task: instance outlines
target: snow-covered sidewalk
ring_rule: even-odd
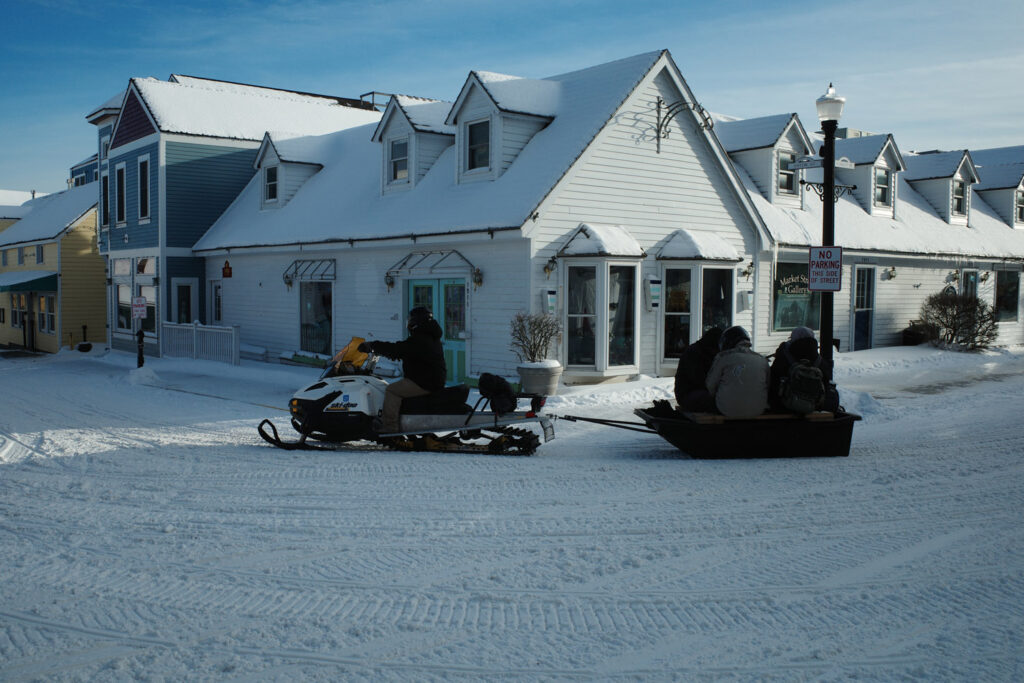
[[[139,371],[129,354],[64,352],[55,357],[0,359],[0,680],[393,680],[566,679],[833,680],[837,679],[1024,680],[1024,439],[1024,348],[962,355],[916,346],[839,355],[836,374],[845,406],[863,413],[849,459],[693,461],[657,437],[582,423],[556,422],[557,438],[528,458],[385,452],[284,452],[267,447],[254,431],[263,416],[285,421],[286,399],[317,371],[256,363],[237,366],[153,358]],[[643,379],[625,384],[570,388],[548,402],[548,412],[630,420],[632,409],[671,395],[671,379]]]

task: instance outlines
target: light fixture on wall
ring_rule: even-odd
[[[948,276],[947,281],[954,282],[958,282],[960,277],[960,273],[959,269],[955,269],[950,272]]]
[[[985,282],[989,279],[990,275],[990,271],[986,271],[980,275],[979,280],[981,282]]]
[[[483,275],[481,269],[478,267],[472,271],[472,281],[475,289],[481,286],[483,282]]]
[[[755,268],[753,260],[751,260],[744,269],[740,271],[740,275],[744,276],[746,280],[750,280],[751,276],[754,274]]]
[[[547,278],[550,278],[551,274],[557,270],[558,262],[555,256],[552,256],[545,264],[543,269]]]
[[[395,284],[395,280],[393,275],[387,272],[384,279],[387,290],[389,291],[393,288]]]
[[[129,241],[129,238],[127,232],[126,232],[123,237],[123,241],[126,245]]]
[[[285,273],[283,276],[283,281],[287,288],[291,288],[293,281],[293,276],[289,273]]]
[[[887,280],[892,280],[896,278],[897,272],[895,266],[891,266],[891,267],[883,271],[885,275]]]

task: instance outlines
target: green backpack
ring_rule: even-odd
[[[796,360],[790,354],[788,348],[783,350],[790,365],[787,375],[781,378],[779,389],[780,402],[786,410],[803,415],[813,412],[823,405],[825,393],[823,379],[823,374],[820,368],[805,359]]]

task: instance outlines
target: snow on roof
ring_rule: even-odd
[[[335,98],[175,75],[176,81],[163,81],[152,78],[132,78],[133,82],[161,131],[168,132],[237,139],[260,140],[267,130],[286,130],[299,135],[319,135],[377,121],[381,114],[375,110],[344,106]]]
[[[748,119],[719,120],[712,129],[727,152],[731,153],[747,150],[774,146],[796,114],[780,114]]]
[[[736,249],[724,239],[717,234],[709,231],[681,229],[675,231],[657,253],[657,259],[694,259],[740,261],[740,256]]]
[[[977,190],[988,190],[1014,188],[1019,187],[1024,179],[1024,162],[1012,164],[992,165],[980,166],[978,170],[981,180],[973,187]]]
[[[890,136],[884,134],[836,140],[836,158],[845,157],[855,164],[873,164],[881,154]]]
[[[400,107],[415,130],[425,132],[455,135],[455,127],[444,122],[452,106],[452,102],[401,95],[395,95],[396,104]]]
[[[81,161],[71,167],[72,169],[88,164],[96,162],[98,159],[98,153],[94,153],[82,161]]]
[[[280,160],[287,162],[308,163],[323,165],[329,159],[330,149],[329,135],[310,136],[286,132],[268,132],[267,134]]]
[[[41,201],[37,198],[31,211],[19,221],[0,233],[0,246],[51,239],[57,236],[89,210],[97,204],[98,193],[94,184],[87,184],[47,196]]]
[[[473,71],[473,73],[501,111],[548,117],[553,117],[559,112],[561,101],[561,88],[558,82],[545,79],[530,79],[484,71]]]
[[[923,154],[910,154],[903,156],[906,167],[904,178],[911,181],[941,178],[951,178],[956,174],[964,160],[965,150],[942,152],[931,152]]]
[[[119,110],[124,99],[125,91],[120,91],[102,104],[86,115],[86,119],[91,119],[105,112],[112,112],[116,110]]]
[[[979,150],[970,150],[970,154],[976,165],[983,166],[1002,165],[1020,163],[1024,163],[1024,145],[995,148],[991,148]]]
[[[1024,231],[1012,229],[976,192],[971,200],[969,226],[950,225],[937,215],[931,206],[901,174],[897,178],[898,186],[895,218],[869,215],[853,197],[845,196],[836,203],[835,226],[835,243],[849,250],[884,251],[920,255],[956,255],[995,258],[1024,258]],[[822,243],[822,202],[813,194],[808,196],[803,208],[773,205],[762,196],[750,177],[741,167],[737,167],[751,200],[774,238],[781,245],[807,247]]]
[[[494,181],[456,184],[455,145],[447,147],[423,178],[407,191],[380,195],[381,145],[372,142],[373,124],[325,136],[329,160],[323,169],[307,181],[284,207],[269,211],[259,210],[260,179],[256,176],[193,248],[197,250],[366,238],[429,233],[445,233],[492,228],[519,228],[663,53],[652,52],[549,78],[560,84],[564,97],[553,121],[530,140],[510,167]]]
[[[618,225],[606,225],[591,223],[581,223],[568,238],[558,253],[559,256],[609,256],[642,257],[646,254],[637,241],[627,229]]]
[[[6,190],[0,189],[0,205],[19,206],[33,199],[33,193],[30,191]],[[36,196],[44,196],[41,194],[36,192]]]

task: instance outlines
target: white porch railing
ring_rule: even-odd
[[[240,363],[240,330],[239,326],[225,327],[208,326],[196,323],[192,324],[179,324],[163,322],[161,333],[161,355],[227,362],[236,365]]]

